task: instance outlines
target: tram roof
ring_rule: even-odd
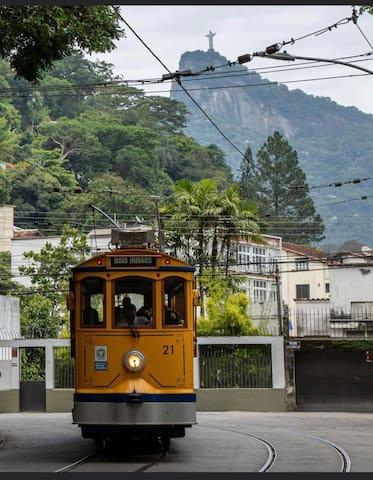
[[[160,252],[159,250],[147,248],[129,247],[127,248],[121,248],[104,252],[97,254],[82,262],[79,265],[72,269],[72,271],[77,271],[80,267],[97,266],[99,261],[105,258],[122,257],[148,257],[169,259],[171,263],[168,265],[176,267],[178,266],[183,267],[188,267],[194,270],[194,268],[187,262],[165,252]]]

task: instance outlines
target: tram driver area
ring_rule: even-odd
[[[115,292],[114,296],[115,312],[115,327],[128,327],[132,326],[151,327],[155,326],[155,316],[157,312],[154,308],[154,303],[153,299],[156,293],[156,284],[152,279],[139,277],[126,277],[115,281]],[[180,327],[184,326],[185,307],[184,288],[184,283],[183,279],[175,277],[165,279],[162,283],[164,305],[159,308],[158,313],[160,313],[162,324],[165,326]]]

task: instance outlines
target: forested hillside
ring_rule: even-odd
[[[45,233],[59,233],[65,223],[86,227],[92,226],[92,203],[109,214],[116,214],[118,221],[134,221],[136,216],[154,215],[154,206],[149,199],[149,195],[158,195],[164,198],[171,193],[175,181],[185,178],[195,181],[210,177],[224,186],[232,181],[231,169],[225,162],[224,153],[214,145],[202,146],[181,131],[186,124],[186,109],[182,103],[160,96],[145,96],[143,90],[129,87],[123,80],[113,74],[112,66],[104,62],[92,62],[84,58],[82,54],[77,54],[56,63],[54,69],[46,74],[38,85],[34,86],[21,79],[16,79],[4,60],[0,64],[0,203],[15,205],[15,222],[17,226],[40,229]],[[96,212],[96,221],[98,225],[102,219]]]
[[[326,228],[324,243],[340,244],[346,240],[356,239],[368,245],[373,244],[373,226],[371,221],[372,193],[372,181],[349,182],[354,179],[365,179],[371,177],[373,143],[373,115],[365,114],[353,107],[344,107],[327,98],[308,95],[298,89],[291,91],[284,85],[273,84],[245,65],[228,66],[228,60],[216,51],[185,52],[180,58],[179,71],[189,69],[193,72],[200,72],[211,66],[227,66],[207,72],[199,76],[182,78],[183,85],[188,89],[193,97],[232,142],[243,152],[250,146],[254,155],[273,132],[278,130],[297,151],[300,165],[305,173],[318,212],[322,215]],[[171,90],[171,98],[185,103],[189,112],[187,129],[183,130],[202,144],[214,143],[225,151],[227,160],[237,177],[242,158],[213,126],[181,90],[175,81]],[[342,181],[342,189],[333,185]]]

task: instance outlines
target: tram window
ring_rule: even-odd
[[[138,326],[152,326],[153,322],[153,280],[142,277],[126,277],[115,280],[114,297],[115,319],[115,326],[119,327],[131,325]]]
[[[90,277],[85,279],[81,282],[82,296],[82,312],[83,326],[88,327],[104,326],[104,287],[105,283],[103,279],[96,277]]]
[[[164,324],[168,326],[174,326],[178,327],[185,326],[186,319],[185,318],[185,283],[184,279],[177,277],[170,277],[164,280]]]

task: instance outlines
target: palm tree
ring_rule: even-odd
[[[240,200],[238,185],[231,186],[219,193],[216,182],[210,179],[204,179],[197,183],[187,180],[181,180],[176,184],[174,202],[163,208],[161,213],[170,215],[170,220],[167,226],[172,232],[170,238],[175,255],[182,256],[193,264],[197,264],[199,268],[198,275],[200,282],[202,300],[205,295],[202,284],[205,270],[209,268],[214,271],[220,271],[221,262],[225,263],[225,274],[227,274],[231,258],[231,252],[233,243],[243,236],[249,236],[258,240],[260,227],[256,219],[256,207],[254,203]]]
[[[211,259],[208,253],[211,236],[211,232],[214,228],[214,224],[220,212],[217,200],[217,188],[215,180],[205,179],[197,183],[183,179],[176,183],[175,188],[175,201],[162,209],[162,213],[166,215],[169,214],[171,219],[168,228],[174,232],[172,240],[174,252],[185,256],[188,261],[198,264],[200,273]]]
[[[232,247],[241,237],[247,237],[260,243],[262,242],[259,234],[260,230],[260,225],[256,216],[257,212],[257,208],[255,203],[251,201],[241,199],[239,193],[239,185],[235,184],[219,194],[220,214],[220,227],[218,232],[220,241],[220,258],[224,258],[225,271],[227,275],[232,252]]]

